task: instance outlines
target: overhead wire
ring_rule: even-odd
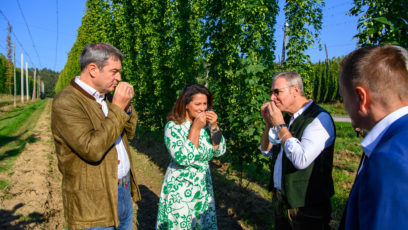
[[[0,48],[4,49],[6,52],[7,50],[4,46],[0,44]]]
[[[56,26],[57,30],[56,35],[56,40],[55,55],[54,70],[56,70],[56,67],[58,55],[58,48],[59,32],[59,27],[58,6],[58,0],[56,0]]]
[[[32,67],[33,65],[34,67],[34,65],[31,58],[20,41],[17,36],[12,29],[12,34],[15,39],[25,55],[26,55]],[[0,13],[9,24],[12,25],[8,19],[2,11],[0,9]]]
[[[348,5],[352,5],[353,1],[349,2],[345,1],[338,4],[334,5],[333,5],[325,9],[325,10],[329,10],[334,9],[341,6]]]
[[[32,45],[39,61],[39,64],[42,69],[42,67],[41,60],[38,52],[35,45],[33,37],[30,30],[26,19],[24,15],[23,11],[19,2],[19,0],[17,0],[17,4],[20,10],[20,12],[22,16],[24,21],[29,35],[32,42]]]

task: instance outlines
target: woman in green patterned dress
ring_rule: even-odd
[[[184,88],[180,94],[171,112],[167,118],[168,122],[165,127],[165,144],[171,156],[171,160],[164,177],[161,191],[158,214],[157,218],[156,229],[217,229],[217,223],[213,189],[210,171],[208,162],[215,156],[217,157],[223,155],[226,150],[225,141],[217,125],[217,114],[213,111],[209,109],[212,107],[212,96],[207,88],[199,84],[192,84]]]

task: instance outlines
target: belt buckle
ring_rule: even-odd
[[[276,197],[278,201],[283,201],[283,199],[281,191],[275,188],[274,191]]]
[[[118,185],[122,186],[126,186],[127,188],[127,183],[130,182],[130,172],[128,172],[125,176],[120,179],[119,180]]]

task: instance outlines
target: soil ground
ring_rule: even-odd
[[[50,109],[51,101],[49,101],[31,135],[35,139],[30,143],[26,144],[25,149],[15,161],[13,169],[6,175],[0,175],[2,177],[11,176],[12,184],[6,194],[0,197],[0,229],[63,229],[63,223],[62,203],[60,185],[61,177],[57,168],[57,161],[55,156],[50,127]]]

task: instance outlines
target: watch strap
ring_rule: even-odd
[[[288,126],[285,124],[278,124],[280,125],[276,125],[275,128],[278,133],[282,128],[283,128]]]
[[[213,133],[221,130],[219,128],[217,124],[216,128],[212,129],[211,128],[211,133]]]

